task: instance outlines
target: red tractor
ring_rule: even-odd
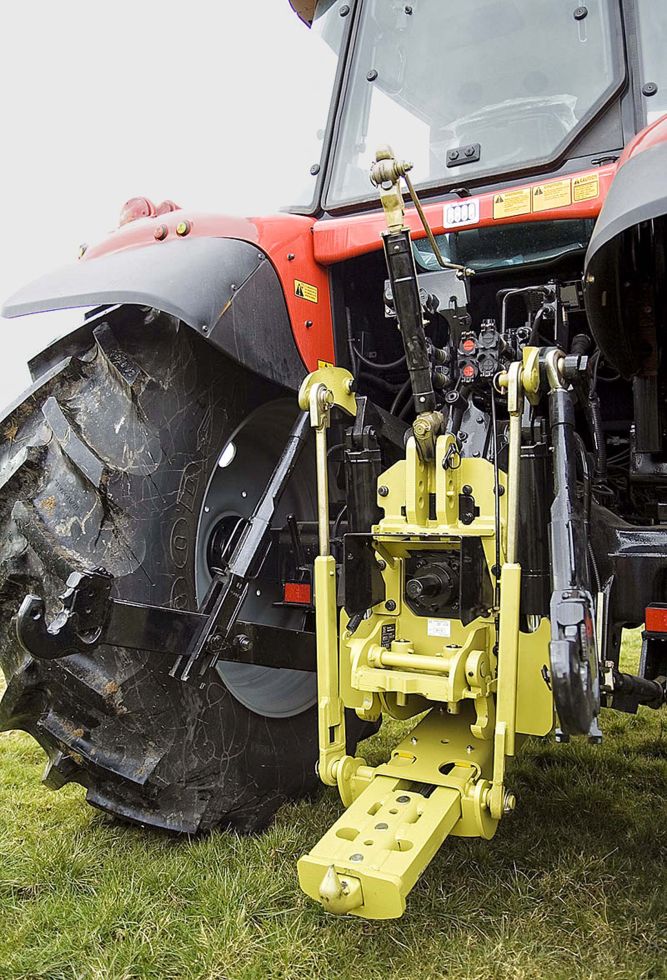
[[[192,212],[138,198],[126,205],[119,228],[68,267],[32,283],[6,302],[5,317],[66,308],[85,309],[82,325],[31,360],[32,387],[3,416],[0,455],[0,657],[7,680],[0,725],[29,732],[47,752],[46,786],[79,782],[94,806],[143,825],[191,834],[226,825],[247,833],[264,827],[282,803],[313,791],[319,779],[338,786],[349,810],[299,868],[304,889],[333,911],[380,917],[401,914],[406,894],[448,832],[489,837],[514,802],[503,767],[526,735],[600,738],[599,707],[662,706],[667,672],[667,74],[667,11],[660,0],[474,0],[458,5],[435,0],[293,0],[292,5],[329,52],[329,112],[300,202],[279,215],[250,219]],[[371,769],[356,753],[356,744],[376,731],[383,715],[406,720],[431,711],[383,768]],[[641,668],[636,677],[618,669],[622,629],[645,624]]]

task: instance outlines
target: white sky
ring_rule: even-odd
[[[304,178],[303,150],[309,153],[314,131],[323,124],[315,107],[322,94],[314,84],[321,52],[286,0],[62,0],[23,0],[0,4],[0,68],[2,163],[0,174],[0,295],[2,301],[26,282],[76,258],[80,243],[97,241],[116,224],[121,205],[128,197],[145,195],[157,202],[168,197],[189,208],[244,214],[267,213],[286,203]],[[61,332],[77,314],[63,313],[1,321],[0,409],[29,383],[25,360]],[[278,165],[276,180],[267,179],[268,162]]]

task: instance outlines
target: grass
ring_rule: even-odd
[[[37,745],[19,732],[0,735],[0,979],[24,978],[129,980],[140,977],[245,980],[252,978],[364,978],[494,978],[605,978],[667,978],[667,713],[641,709],[637,717],[604,712],[605,743],[599,749],[579,740],[561,747],[548,740],[529,742],[511,767],[509,783],[518,795],[517,812],[504,821],[492,842],[448,840],[409,898],[407,914],[401,920],[384,923],[329,917],[299,892],[294,864],[341,811],[335,793],[327,790],[316,803],[284,806],[268,833],[248,840],[222,831],[202,840],[179,840],[117,824],[85,805],[81,788],[70,786],[54,795],[39,784],[43,756]],[[397,726],[388,726],[373,744],[376,761],[397,737]],[[637,664],[638,637],[626,641],[626,664]]]

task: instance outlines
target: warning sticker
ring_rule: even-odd
[[[581,202],[593,199],[599,196],[599,175],[594,173],[576,177],[572,179],[573,199],[575,203]]]
[[[325,361],[327,360],[318,359],[317,364],[319,369],[325,368],[334,367],[334,366],[333,362]]]
[[[318,288],[311,284],[295,279],[294,282],[295,294],[296,296],[307,300],[313,303],[318,303]]]
[[[428,636],[441,637],[449,638],[451,635],[451,621],[446,619],[432,619],[428,618],[427,631]]]
[[[501,193],[493,196],[493,218],[497,219],[530,213],[531,209],[531,193],[529,188],[525,188]]]
[[[570,179],[565,179],[546,183],[533,187],[532,194],[532,208],[534,212],[540,212],[557,208],[568,206],[572,203],[571,184]]]
[[[381,629],[381,646],[387,649],[391,648],[391,643],[396,639],[396,624],[384,624]]]

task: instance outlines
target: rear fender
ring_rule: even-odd
[[[586,255],[584,280],[586,310],[592,332],[607,361],[627,378],[641,372],[644,366],[646,345],[642,343],[641,331],[656,335],[659,341],[662,327],[660,303],[656,301],[656,287],[661,288],[665,273],[665,248],[667,240],[667,117],[662,117],[641,133],[629,144],[619,162],[619,167],[595,226]]]
[[[307,370],[296,346],[282,286],[273,266],[262,249],[250,242],[227,238],[192,237],[151,246],[128,248],[72,264],[36,280],[12,296],[2,310],[3,316],[12,317],[58,309],[126,305],[154,308],[174,316],[202,335],[215,347],[260,376],[297,390]]]

